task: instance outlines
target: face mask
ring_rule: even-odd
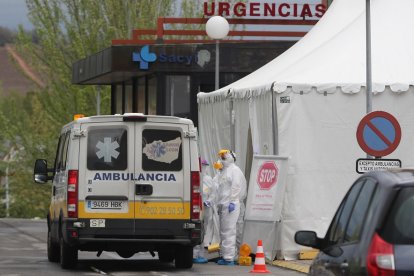
[[[225,159],[227,160],[223,160],[221,161],[222,163],[224,168],[228,167],[230,164],[229,160]]]
[[[230,164],[234,163],[234,160],[231,154],[228,153],[224,155],[224,159],[221,160],[221,163],[222,161],[224,167],[228,167]]]

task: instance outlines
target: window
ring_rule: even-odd
[[[146,105],[145,84],[145,77],[142,77],[137,80],[138,83],[137,88],[137,95],[138,95],[137,100],[138,102],[137,101],[138,112],[141,113],[146,114],[145,105]]]
[[[330,242],[337,243],[341,241],[344,236],[347,224],[354,205],[357,198],[362,187],[362,185],[365,180],[361,180],[354,184],[344,200],[341,205],[333,220],[335,222],[335,226],[333,223],[328,235]]]
[[[132,85],[126,85],[125,83],[125,90],[124,99],[124,104],[125,108],[124,113],[129,113],[133,112],[132,107],[132,103],[133,99],[132,95],[133,95]]]
[[[374,191],[376,186],[376,182],[371,179],[367,179],[362,188],[355,205],[352,212],[346,231],[344,239],[344,242],[349,242],[358,241],[360,237],[366,216],[368,208],[369,208],[372,197]]]
[[[67,132],[65,136],[65,140],[63,148],[62,157],[62,164],[61,168],[64,170],[66,170],[67,160],[68,150],[70,138],[70,132]]]
[[[66,165],[67,153],[69,141],[69,132],[67,133],[65,133],[60,136],[58,146],[55,162],[55,172],[61,171],[66,169]]]
[[[156,115],[157,113],[157,82],[156,77],[152,76],[147,79],[148,81],[148,114],[151,115]]]
[[[182,137],[180,131],[153,129],[145,129],[142,133],[142,168],[146,171],[180,171],[182,168]]]
[[[127,130],[123,128],[112,127],[114,128],[107,127],[109,128],[97,128],[88,130],[87,151],[87,168],[90,170],[123,170],[127,169]]]
[[[123,113],[122,106],[122,89],[122,85],[115,85],[115,113],[117,114],[121,114]]]
[[[414,187],[408,187],[406,188],[402,188],[399,192],[388,216],[384,224],[384,228],[381,235],[387,242],[394,244],[414,244]]]
[[[165,105],[166,114],[175,116],[186,117],[190,114],[190,76],[180,75],[171,75],[166,77],[166,107]]]

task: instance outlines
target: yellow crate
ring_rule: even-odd
[[[239,263],[239,265],[244,266],[251,266],[252,262],[252,260],[250,256],[244,257],[245,256],[240,256],[238,261]]]
[[[208,246],[208,253],[218,252],[220,250],[220,246],[217,242],[216,244],[211,244],[213,245]]]
[[[299,255],[298,253],[298,259],[301,260],[312,260],[316,257],[319,252],[320,251],[316,249],[313,249],[311,250],[300,251]]]

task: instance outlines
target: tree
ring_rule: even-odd
[[[111,40],[130,38],[133,29],[156,29],[157,17],[175,17],[179,14],[184,17],[199,17],[202,13],[202,5],[196,0],[44,0],[26,0],[30,18],[35,30],[31,33],[27,33],[20,27],[17,38],[17,50],[31,63],[46,85],[23,97],[0,98],[0,127],[4,130],[0,135],[0,159],[13,147],[20,149],[16,161],[6,164],[0,160],[0,169],[8,164],[10,172],[14,174],[9,178],[12,196],[11,215],[17,217],[46,216],[50,193],[50,185],[34,185],[32,175],[35,158],[44,158],[53,164],[59,131],[61,127],[71,121],[74,114],[80,113],[90,116],[96,113],[96,87],[73,85],[71,81],[72,73],[72,64],[76,61],[98,52],[111,45]],[[101,114],[110,114],[110,87],[103,87],[101,94]],[[0,207],[0,217],[5,211]]]
[[[110,46],[112,38],[129,38],[134,28],[156,28],[156,17],[169,15],[175,8],[175,1],[171,0],[115,0],[27,0],[30,19],[34,26],[36,41],[33,41],[33,33],[27,33],[20,27],[17,39],[18,50],[31,64],[46,83],[45,87],[39,87],[38,90],[25,96],[15,96],[7,98],[0,98],[0,127],[4,130],[0,135],[0,159],[13,147],[20,149],[15,161],[0,161],[0,167],[9,166],[10,175],[9,179],[11,199],[10,214],[15,217],[45,216],[48,208],[50,193],[50,185],[33,185],[33,167],[35,158],[44,158],[53,164],[59,130],[61,126],[71,121],[75,113],[94,115],[96,108],[96,86],[79,86],[71,84],[72,64],[76,61]],[[101,112],[107,115],[110,111],[110,88],[105,86],[101,94]],[[4,198],[4,188],[0,187],[0,197]],[[0,209],[0,216],[5,214],[3,205]]]
[[[0,25],[0,47],[5,45],[6,43],[10,43],[14,42],[15,38],[15,33],[9,29],[5,27],[1,27]]]
[[[46,112],[53,117],[57,124],[63,124],[71,120],[72,114],[81,113],[89,115],[95,114],[96,106],[95,96],[96,92],[96,86],[76,86],[71,84],[72,66],[74,62],[97,52],[111,45],[111,40],[115,38],[125,38],[130,37],[132,30],[138,27],[142,28],[155,27],[157,16],[167,16],[174,8],[174,0],[130,0],[126,1],[110,0],[103,1],[95,0],[28,0],[27,2],[30,18],[35,28],[39,41],[39,46],[32,43],[26,34],[20,32],[19,39],[20,52],[25,53],[30,56],[39,73],[47,79],[48,86],[43,93],[41,101]],[[110,90],[107,86],[103,91],[101,113],[110,113]]]

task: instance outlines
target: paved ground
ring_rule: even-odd
[[[281,260],[277,260],[273,262],[273,265],[279,267],[288,269],[300,272],[306,274],[309,272],[309,267],[312,261],[310,260],[299,260],[287,261]]]
[[[219,266],[212,262],[205,264],[195,264],[192,269],[186,270],[182,270],[176,269],[172,263],[167,264],[159,262],[157,257],[153,257],[147,253],[141,253],[135,254],[131,259],[124,259],[120,257],[115,253],[109,252],[105,252],[98,258],[95,253],[89,252],[80,252],[78,265],[75,270],[70,271],[62,270],[58,264],[48,262],[46,255],[46,224],[44,220],[0,219],[0,276],[13,275],[13,276],[24,275],[118,275],[122,276],[131,275],[236,275],[262,275],[264,274],[250,273],[254,266]],[[296,267],[292,266],[293,262],[286,262],[278,263],[277,266],[268,264],[267,269],[271,272],[266,275],[285,276],[296,276],[305,275],[298,270],[306,265],[305,261],[298,261]]]

